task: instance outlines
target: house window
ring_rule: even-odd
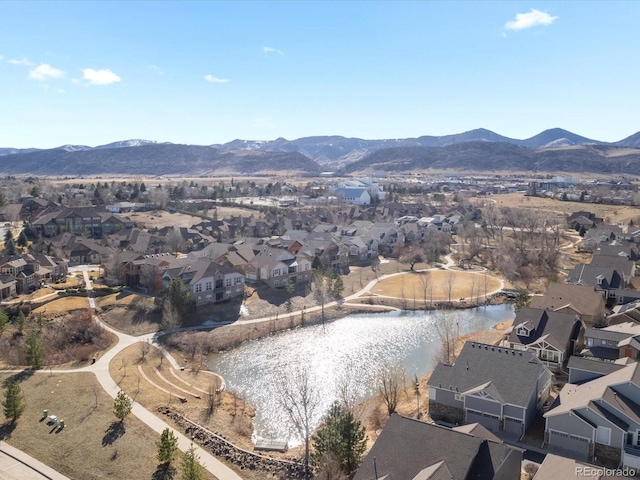
[[[225,285],[226,287],[230,287],[232,284],[232,279],[230,278],[226,278],[225,281]]]
[[[242,277],[235,277],[234,280],[234,285],[236,285],[240,283],[242,283]]]
[[[517,330],[517,335],[519,336],[523,336],[527,337],[529,336],[529,332],[528,330],[524,328],[521,328]]]
[[[591,338],[587,338],[587,345],[588,347],[592,347],[593,345],[593,339]]]
[[[596,443],[599,443],[605,445],[610,445],[611,429],[609,428],[598,426],[596,432]]]
[[[559,355],[558,352],[545,350],[540,350],[540,358],[545,361],[551,362],[558,363],[559,359]]]
[[[200,284],[196,284],[195,287],[195,292],[198,293],[202,291],[202,285]]]
[[[455,394],[454,397],[456,401],[462,401],[462,399],[461,394]]]
[[[212,282],[206,282],[205,290],[209,291],[212,290]]]
[[[274,286],[277,287],[281,286],[280,285],[280,280],[275,280],[274,282]]]
[[[601,344],[603,345],[607,345],[607,341],[603,339],[602,341],[601,339]]]
[[[307,271],[310,269],[310,265],[307,263],[306,265],[305,263],[305,267],[304,270]]]
[[[436,389],[433,387],[429,387],[429,399],[435,401],[436,399]]]

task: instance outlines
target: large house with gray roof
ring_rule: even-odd
[[[551,310],[541,310],[527,307],[518,312],[502,345],[513,349],[534,351],[540,360],[553,369],[560,368],[575,351],[580,348],[583,340],[584,326],[582,322],[576,314],[555,312]]]
[[[593,286],[581,285],[572,285],[552,282],[548,285],[547,290],[543,296],[532,296],[529,307],[537,309],[545,309],[563,313],[575,313],[586,325],[593,326],[602,322],[605,317],[606,310],[604,297],[602,292],[597,290]]]
[[[167,269],[162,276],[162,284],[166,287],[172,279],[179,278],[188,286],[194,297],[197,307],[208,304],[217,303],[236,298],[242,297],[244,293],[244,276],[230,267],[216,263],[208,258],[199,258],[177,267]]]
[[[494,479],[509,480],[519,480],[522,458],[522,450],[504,443],[482,427],[469,429],[465,427],[452,429],[393,414],[388,421],[354,476],[354,480],[445,480],[490,480]]]
[[[429,390],[429,404],[430,414],[433,419],[458,424],[478,422],[493,432],[501,432],[519,438],[548,399],[551,385],[552,373],[536,355],[532,352],[472,342],[466,342],[454,365],[438,364],[427,383]]]
[[[551,408],[544,416],[546,420],[545,431],[545,441],[550,451],[577,459],[601,464],[620,465],[632,468],[640,468],[640,364],[633,362],[616,371],[579,385],[566,384]]]

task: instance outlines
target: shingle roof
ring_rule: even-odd
[[[593,316],[599,314],[603,306],[604,300],[601,292],[596,291],[593,286],[574,285],[555,283],[550,283],[544,296],[533,296],[529,306],[532,308],[556,310],[569,307],[581,315],[588,315]]]
[[[639,405],[631,399],[623,394],[608,387],[601,399],[616,410],[623,413],[637,423],[640,423],[640,405]]]
[[[517,350],[472,342],[467,342],[460,353],[455,364],[451,366],[440,363],[436,367],[429,380],[427,385],[456,390],[462,393],[488,383],[497,391],[505,403],[526,407],[532,395],[542,370],[548,370],[536,356],[533,352]]]
[[[617,271],[613,268],[601,267],[591,265],[577,264],[574,268],[568,275],[567,282],[571,284],[587,285],[596,287],[601,286],[604,288],[619,288],[621,283],[621,278]],[[598,277],[602,277],[602,282],[598,283]]]
[[[505,456],[513,448],[507,445],[440,426],[393,414],[386,425],[355,475],[354,480],[374,480],[374,457],[378,478],[387,478],[391,480],[411,480],[417,477],[426,470],[434,473],[446,466],[453,480],[492,478],[486,472],[496,470]]]
[[[627,277],[631,276],[635,265],[634,261],[627,258],[627,257],[599,255],[594,255],[589,265],[596,267],[612,268],[621,274],[624,273]]]
[[[577,369],[591,372],[600,373],[604,375],[617,371],[624,367],[624,365],[605,361],[577,356],[570,356],[567,367],[570,369]]]
[[[554,311],[541,310],[527,307],[518,312],[513,322],[514,327],[509,337],[509,342],[525,345],[529,345],[538,341],[543,337],[546,342],[552,345],[560,351],[564,351],[570,340],[577,320],[575,314],[554,312]],[[533,332],[528,337],[518,335],[516,327],[522,323],[529,324],[533,327]]]
[[[637,363],[627,365],[619,370],[604,376],[595,379],[581,385],[566,384],[557,398],[553,408],[543,415],[546,417],[568,412],[576,408],[586,407],[590,401],[600,399],[606,392],[607,388],[628,382],[633,382],[637,384],[640,379],[640,370]]]

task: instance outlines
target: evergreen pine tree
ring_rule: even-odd
[[[14,241],[12,237],[7,241],[5,241],[5,254],[8,255],[16,255],[17,253],[17,249]]]
[[[18,238],[17,245],[24,248],[25,247],[27,247],[28,243],[27,235],[26,234],[24,228],[20,233]]]
[[[182,480],[204,480],[204,470],[202,466],[199,462],[199,458],[195,452],[195,448],[192,443],[187,452],[185,452],[182,462]]]
[[[167,469],[169,465],[175,457],[177,452],[177,443],[178,441],[173,432],[170,428],[165,428],[162,433],[160,439],[156,444],[158,450],[157,457],[158,461],[164,464]]]
[[[42,367],[44,363],[44,344],[38,331],[31,331],[27,337],[25,343],[26,359],[28,364],[34,369],[38,369]]]
[[[122,423],[126,417],[130,414],[132,407],[131,399],[121,390],[118,393],[114,401],[114,405],[113,410],[114,414],[120,421]]]
[[[318,464],[326,454],[332,454],[339,462],[342,469],[347,475],[351,475],[358,467],[361,462],[363,454],[366,448],[366,434],[364,426],[354,417],[353,413],[342,407],[339,403],[335,402],[325,417],[322,425],[313,438],[314,451],[313,459]]]
[[[4,416],[13,423],[21,416],[25,408],[24,399],[19,384],[15,381],[10,381],[4,394],[5,399],[2,403]]]

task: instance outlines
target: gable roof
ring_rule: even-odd
[[[550,283],[544,296],[533,296],[530,303],[530,308],[557,310],[567,308],[571,309],[580,315],[585,315],[594,316],[600,314],[604,306],[604,299],[602,293],[597,291],[593,286],[562,284],[560,283]]]
[[[529,345],[542,339],[560,351],[565,350],[571,338],[577,319],[575,314],[567,313],[563,313],[526,307],[519,311],[513,321],[513,328],[508,341],[516,344]],[[530,331],[533,330],[533,335],[525,336],[518,335],[517,331],[519,326],[524,324]]]
[[[567,279],[567,283],[574,284],[594,286],[595,287],[601,286],[604,288],[619,288],[621,285],[621,279],[619,274],[614,268],[606,267],[600,267],[592,265],[578,264],[574,268],[569,274]]]
[[[572,409],[587,407],[591,401],[597,400],[602,398],[608,388],[625,383],[631,382],[640,385],[640,369],[638,369],[638,364],[634,362],[619,370],[580,385],[566,384],[561,391],[554,404],[553,408],[544,414],[544,417],[553,416],[571,411]]]
[[[624,364],[577,356],[573,355],[569,357],[569,359],[567,366],[568,369],[574,369],[597,373],[605,375],[609,374],[624,368]]]
[[[580,477],[581,480],[600,480],[611,479],[615,478],[604,474],[604,468],[585,463],[569,458],[548,453],[545,458],[540,467],[535,475],[535,480],[552,480],[576,478],[577,469],[581,468],[583,473]],[[631,477],[623,477],[617,476],[618,479]]]
[[[526,406],[534,392],[539,376],[543,370],[549,371],[539,359],[531,352],[471,342],[466,342],[454,365],[438,364],[428,381],[428,385],[444,389],[448,389],[462,393],[484,386],[484,389],[490,387],[503,402],[519,406]]]
[[[625,274],[628,278],[632,275],[635,265],[634,261],[625,256],[594,255],[590,263],[591,266],[600,267],[611,268],[615,270],[620,274]]]
[[[371,480],[375,479],[374,464],[375,457],[377,475],[379,479],[399,480],[437,478],[448,470],[450,477],[443,477],[455,480],[493,478],[488,472],[496,472],[505,456],[516,449],[499,441],[475,436],[467,433],[428,423],[394,414],[389,419],[386,425],[355,475],[354,480]],[[431,478],[426,473],[432,473]]]

